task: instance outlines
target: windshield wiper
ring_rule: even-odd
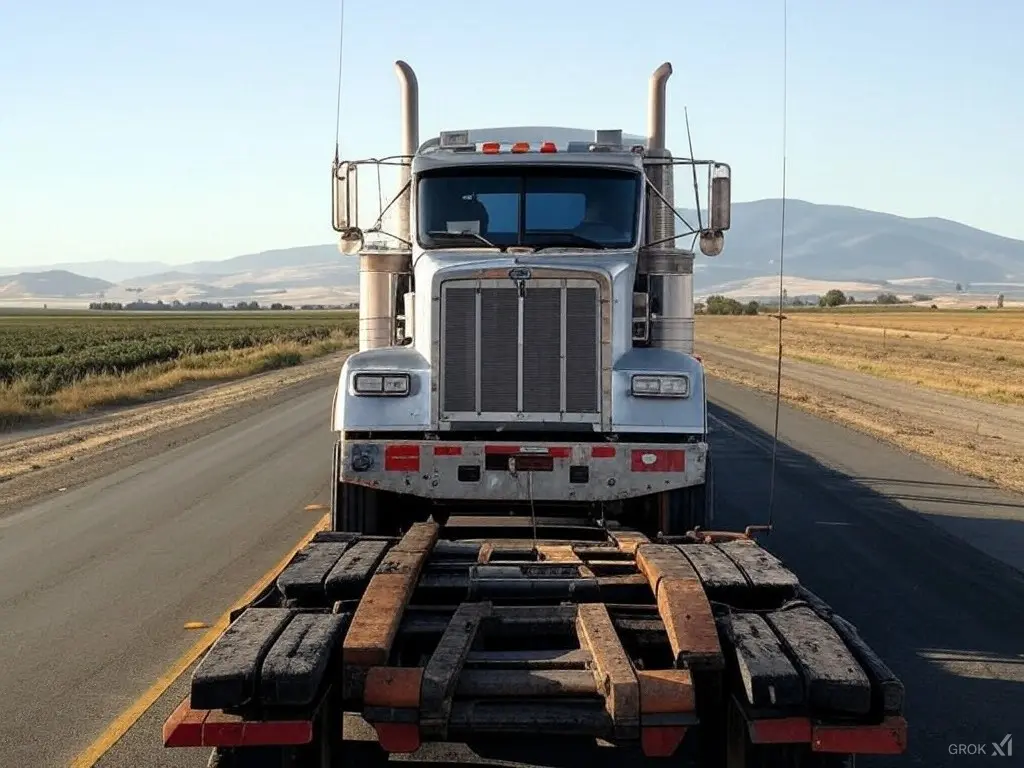
[[[594,240],[569,232],[562,232],[560,233],[545,233],[543,237],[545,238],[541,243],[529,243],[537,251],[553,248],[566,247],[580,247],[596,249],[607,249],[609,246]],[[562,238],[565,242],[552,242],[546,238]]]
[[[438,231],[428,231],[426,234],[430,237],[436,239],[445,239],[443,238],[453,239],[470,238],[491,248],[500,248],[491,242],[483,236],[473,232],[468,231],[460,232],[453,232],[445,230]]]

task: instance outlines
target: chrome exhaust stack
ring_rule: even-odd
[[[361,249],[360,256],[359,351],[396,345],[400,305],[405,305],[402,311],[406,318],[406,328],[410,326],[411,302],[406,301],[406,295],[411,289],[411,247],[402,242],[395,248]],[[412,243],[411,189],[405,189],[411,178],[411,159],[419,145],[418,81],[414,71],[405,61],[395,61],[395,70],[400,83],[402,131],[401,153],[406,159],[400,169],[399,189],[403,190],[395,203],[397,210],[397,236],[406,242]]]
[[[693,253],[676,247],[673,237],[676,233],[676,218],[674,210],[673,165],[666,163],[657,163],[646,167],[647,176],[661,197],[649,190],[650,241],[657,244],[641,248],[638,268],[647,275],[649,300],[652,309],[650,329],[650,345],[692,354],[694,337],[693,268]],[[667,82],[674,70],[667,61],[655,70],[649,81],[647,157],[663,161],[672,159],[671,152],[666,148]]]

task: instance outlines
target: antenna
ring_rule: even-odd
[[[782,363],[783,355],[784,283],[785,227],[786,222],[787,174],[788,65],[788,0],[782,0],[783,8],[783,82],[782,105],[783,110],[782,141],[782,182],[779,283],[778,330],[778,343],[774,423],[768,503],[768,533],[772,531],[775,496],[781,403]]]
[[[345,13],[345,0],[340,0],[339,39],[336,102],[335,152],[334,161],[336,167],[340,161],[340,129],[342,86],[343,56],[344,27]]]
[[[691,162],[692,177],[696,203],[696,209],[698,224],[698,230],[703,230],[698,181],[696,165]],[[690,157],[691,161],[695,159],[689,121],[688,120],[688,112],[686,107],[684,107],[684,116]]]

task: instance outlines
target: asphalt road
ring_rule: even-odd
[[[0,766],[63,766],[168,669],[197,638],[182,627],[186,620],[212,622],[298,540],[323,513],[304,508],[327,500],[330,436],[326,422],[332,385],[276,399],[233,424],[183,442],[118,472],[0,518],[0,737]],[[908,756],[857,762],[869,766],[964,766],[983,759],[950,755],[950,744],[989,744],[1011,733],[1024,734],[1024,576],[1012,566],[1024,569],[1024,500],[989,488],[830,423],[784,408],[774,506],[775,532],[763,542],[787,561],[802,580],[854,623],[907,684],[911,736]],[[719,527],[734,528],[766,520],[771,450],[772,399],[717,381],[712,384]],[[161,749],[160,724],[186,693],[188,674],[182,675],[97,764],[104,767],[206,765],[205,752]],[[579,764],[579,754],[551,756],[551,765]],[[453,760],[458,752],[441,748],[425,758]],[[1022,760],[1023,734],[1016,755],[999,766]]]

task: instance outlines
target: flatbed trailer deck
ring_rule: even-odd
[[[562,519],[541,519],[518,526],[487,518],[453,518],[448,524],[416,523],[400,538],[332,532],[319,533],[253,602],[235,612],[230,625],[195,668],[189,694],[163,726],[164,746],[213,748],[212,764],[222,766],[334,766],[387,760],[389,753],[412,753],[429,741],[458,742],[482,749],[526,733],[536,739],[599,739],[675,763],[732,768],[843,766],[856,754],[900,754],[907,748],[903,685],[857,633],[748,533],[695,533],[653,541],[630,529]],[[342,732],[346,712],[358,714],[375,729],[378,741],[352,741]]]

